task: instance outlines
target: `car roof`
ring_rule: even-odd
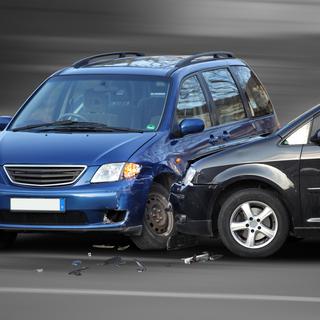
[[[116,74],[139,75],[160,76],[164,76],[168,77],[177,71],[184,73],[195,72],[202,69],[230,65],[245,65],[243,61],[232,56],[228,56],[208,59],[208,55],[204,54],[188,55],[163,55],[141,56],[130,56],[104,59],[95,63],[89,63],[79,66],[82,60],[76,63],[72,66],[59,71],[55,74],[64,75],[99,74]]]

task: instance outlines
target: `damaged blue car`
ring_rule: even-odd
[[[78,232],[97,231],[122,233],[129,236],[140,249],[164,249],[175,228],[174,214],[167,210],[170,185],[184,174],[189,158],[206,152],[215,146],[258,135],[266,135],[275,131],[279,125],[268,95],[260,81],[248,65],[228,52],[209,52],[186,56],[147,56],[132,51],[102,54],[83,59],[49,77],[31,96],[13,118],[1,116],[0,153],[0,242],[2,249],[12,244],[18,232],[46,232],[59,231]]]

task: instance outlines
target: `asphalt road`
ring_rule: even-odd
[[[217,319],[222,320],[238,319],[298,319],[319,319],[320,307],[320,291],[318,280],[320,276],[320,262],[319,241],[308,241],[290,242],[275,256],[262,260],[249,260],[236,257],[226,251],[218,241],[207,241],[195,248],[166,252],[141,252],[133,246],[121,253],[114,249],[101,249],[93,248],[93,244],[126,244],[122,238],[115,241],[105,240],[102,236],[61,234],[36,235],[26,234],[19,237],[14,247],[9,251],[1,252],[0,267],[0,307],[2,320],[21,319],[80,319],[154,319]],[[207,250],[217,254],[223,254],[222,258],[216,261],[186,265],[180,259]],[[88,267],[81,276],[69,275],[68,272],[78,268],[71,265],[74,260],[82,260],[81,267]],[[126,264],[118,266],[113,264],[103,265],[103,262],[115,255],[122,257]],[[144,272],[139,273],[134,261],[137,257],[147,268]],[[43,269],[42,273],[36,270]]]

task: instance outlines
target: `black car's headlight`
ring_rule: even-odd
[[[141,168],[140,164],[123,162],[121,163],[111,163],[103,165],[99,168],[91,180],[91,184],[92,183],[115,182],[124,179],[131,179],[137,177],[140,172]]]
[[[186,186],[191,185],[192,187],[192,181],[194,177],[197,172],[195,168],[191,166],[190,166],[185,175],[182,181],[182,184]]]

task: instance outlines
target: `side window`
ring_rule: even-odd
[[[242,66],[233,67],[237,78],[245,94],[249,104],[251,110],[254,117],[257,117],[269,114],[273,112],[273,108],[269,97],[266,91],[261,83],[252,71],[247,67]]]
[[[212,124],[208,107],[207,103],[199,82],[195,75],[183,81],[179,94],[179,99],[176,114],[178,122],[179,123],[186,118],[199,118],[203,120],[205,124],[205,128],[211,127]]]
[[[310,132],[310,137],[314,136],[316,133],[320,128],[320,116],[317,116],[313,119],[311,133]]]
[[[218,69],[202,73],[207,83],[212,96],[213,100],[215,104],[219,124],[222,124],[239,120],[244,119],[246,115],[239,91],[230,73],[227,69]]]
[[[292,133],[284,140],[282,144],[287,145],[300,145],[307,144],[308,142],[309,135],[311,124],[311,122],[308,122],[296,130]]]

